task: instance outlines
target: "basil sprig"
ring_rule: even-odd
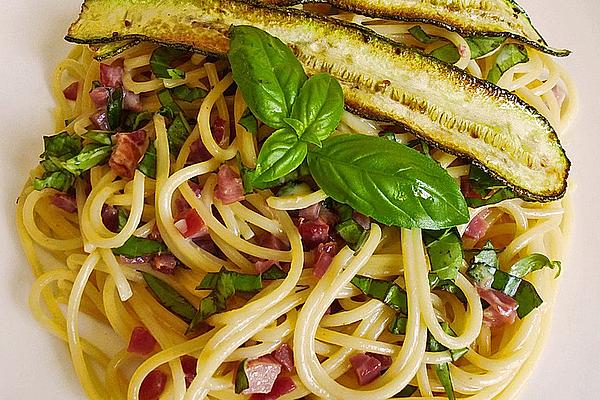
[[[306,157],[308,150],[308,144],[320,145],[338,125],[343,111],[343,94],[339,83],[328,74],[319,74],[307,79],[302,66],[287,46],[278,39],[259,29],[249,26],[237,26],[232,28],[230,48],[228,55],[234,79],[238,85],[252,114],[267,125],[277,130],[264,142],[258,157],[255,171],[246,171],[244,178],[246,189],[254,188],[267,188],[278,184],[279,180],[299,167]]]
[[[523,319],[532,311],[543,303],[543,300],[537,292],[533,284],[522,278],[529,273],[547,267],[552,269],[556,269],[560,272],[560,262],[556,261],[550,261],[546,256],[536,253],[526,257],[518,261],[506,272],[499,269],[498,255],[489,241],[475,257],[467,273],[480,287],[489,287],[501,291],[515,300],[518,304],[517,313],[519,318]]]
[[[363,135],[340,135],[325,140],[321,148],[312,149],[308,156],[308,165],[313,178],[324,192],[338,202],[350,205],[353,209],[382,223],[406,228],[443,229],[466,223],[469,218],[466,202],[455,180],[438,164],[430,158],[404,145],[382,138]]]

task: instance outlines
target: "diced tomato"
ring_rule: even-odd
[[[157,369],[149,373],[143,381],[140,387],[139,396],[139,400],[158,400],[160,396],[163,392],[165,388],[167,380],[167,375],[163,372]]]
[[[280,375],[276,380],[273,385],[272,389],[269,393],[265,394],[253,394],[250,396],[250,400],[275,400],[282,396],[291,392],[296,389],[296,385],[294,381],[289,377]]]
[[[231,204],[244,199],[244,191],[241,178],[229,167],[226,165],[221,165],[217,177],[217,186],[215,190],[215,198],[219,199],[224,204]]]
[[[66,99],[71,100],[73,101],[77,99],[77,98],[79,83],[80,82],[76,81],[67,86],[63,91],[63,94]]]
[[[182,368],[185,375],[185,379],[186,387],[190,386],[197,373],[197,360],[195,357],[184,355],[181,359]]]
[[[130,339],[127,350],[128,352],[143,355],[148,355],[153,351],[156,344],[157,343],[155,339],[152,335],[146,328],[141,326],[136,326],[132,331]]]
[[[275,360],[279,362],[286,371],[290,372],[294,367],[294,361],[292,348],[286,343],[284,343],[271,354]]]
[[[189,238],[193,239],[198,238],[204,236],[208,233],[208,229],[205,223],[195,209],[191,208],[183,211],[179,219],[175,223],[175,225],[185,238]]]
[[[380,376],[382,368],[382,363],[376,358],[372,356],[365,354],[360,353],[350,358],[350,362],[352,366],[359,385],[363,386],[373,381]]]

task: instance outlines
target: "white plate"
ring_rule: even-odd
[[[3,263],[0,267],[0,398],[59,400],[80,399],[84,397],[75,378],[65,346],[58,340],[49,336],[33,319],[28,311],[27,298],[32,278],[29,267],[20,250],[14,226],[15,200],[29,169],[35,165],[42,146],[41,136],[52,133],[51,109],[53,105],[49,92],[49,78],[56,62],[64,56],[68,47],[62,39],[71,20],[75,18],[80,8],[79,0],[23,0],[3,2],[0,24],[0,83],[0,111],[2,127],[0,170],[2,184],[0,218],[0,246]],[[533,374],[522,392],[522,399],[592,399],[600,397],[600,347],[597,342],[600,337],[600,266],[596,252],[600,244],[600,131],[600,100],[600,65],[598,50],[600,39],[600,3],[595,0],[521,0],[544,37],[553,45],[572,49],[574,53],[563,62],[575,77],[581,96],[580,112],[565,143],[573,165],[572,194],[576,214],[570,254],[564,265],[551,335]]]

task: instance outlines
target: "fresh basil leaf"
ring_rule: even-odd
[[[123,125],[126,131],[133,131],[137,130],[151,120],[153,116],[153,113],[148,111],[144,111],[139,113],[131,112],[128,113]]]
[[[312,149],[308,155],[308,163],[311,174],[321,189],[329,196],[338,202],[347,204],[357,211],[382,223],[406,228],[443,229],[465,223],[470,219],[466,203],[455,180],[435,161],[402,144],[392,142],[384,138],[361,135],[340,135],[324,140],[322,148]]]
[[[351,279],[351,283],[359,289],[365,294],[370,297],[379,300],[396,311],[407,315],[408,313],[407,296],[406,291],[392,281],[388,281],[371,278],[364,276],[357,275]]]
[[[85,146],[78,155],[67,160],[61,163],[62,168],[75,175],[79,175],[95,166],[106,162],[110,156],[112,151],[112,146],[107,146],[96,144],[90,144]]]
[[[254,135],[258,134],[258,122],[255,116],[250,112],[243,116],[242,117],[239,122],[246,130]]]
[[[108,145],[108,146],[112,145],[112,136],[115,132],[111,131],[93,130],[89,130],[82,136],[85,138],[93,142],[104,145]]]
[[[462,243],[457,229],[453,228],[442,231],[423,231],[423,234],[428,253],[432,271],[438,276],[440,280],[449,280],[454,281],[462,264],[463,256]]]
[[[337,233],[339,234],[350,247],[354,249],[361,239],[365,231],[354,219],[350,218],[337,224],[335,228]]]
[[[118,220],[117,225],[117,229],[119,233],[126,225],[128,219],[128,215],[126,211],[122,208],[119,208],[117,214],[117,218]]]
[[[326,139],[339,124],[344,108],[344,104],[343,93],[340,85],[337,80],[330,75],[325,73],[321,73],[310,77],[303,85],[292,107],[291,117],[300,122],[304,129],[300,135],[301,140],[320,146],[322,141]]]
[[[41,158],[51,157],[62,158],[69,158],[78,154],[81,150],[82,146],[82,142],[80,138],[76,136],[72,136],[66,132],[62,132],[55,135],[43,137],[44,143],[44,153],[41,154]]]
[[[532,272],[547,267],[551,269],[557,269],[557,273],[556,277],[560,276],[561,269],[561,265],[560,261],[552,261],[544,255],[538,253],[534,253],[519,260],[510,267],[508,273],[514,276],[522,278]]]
[[[292,106],[302,86],[307,79],[302,66],[288,47],[280,40],[257,28],[249,26],[234,26],[231,30],[230,46],[228,57],[232,69],[233,77],[241,91],[248,107],[257,118],[269,126],[278,129],[287,127],[283,119],[291,115]]]
[[[181,85],[169,90],[176,99],[188,102],[192,102],[201,98],[205,97],[208,93],[204,89],[196,87],[193,88],[185,85]]]
[[[301,165],[305,158],[308,150],[307,144],[299,140],[297,135],[290,128],[284,128],[273,133],[264,143],[258,155],[256,168],[251,174],[251,186],[261,189],[269,187],[270,183],[284,177],[288,174],[292,172]]]
[[[146,176],[155,180],[156,176],[156,150],[155,146],[154,141],[151,140],[145,153],[144,156],[138,165],[138,169]]]
[[[462,290],[451,280],[439,280],[439,277],[435,283],[435,284],[431,285],[431,290],[436,289],[444,291],[455,295],[463,304],[467,304],[467,300]],[[434,274],[436,277],[438,276]]]
[[[416,39],[425,44],[430,44],[440,39],[437,37],[431,36],[426,33],[421,27],[417,25],[409,29],[409,33]]]
[[[117,129],[121,124],[122,115],[123,95],[123,90],[120,86],[111,90],[108,100],[106,113],[109,126],[111,130]]]
[[[460,55],[455,45],[451,43],[440,47],[432,51],[429,55],[441,61],[445,62],[449,64],[454,64],[460,60]]]
[[[62,192],[66,192],[74,183],[75,179],[74,175],[66,171],[56,171],[45,175],[43,178],[36,178],[33,182],[33,186],[35,190],[42,190],[46,188],[52,188]]]
[[[176,79],[179,77],[177,73],[173,72],[174,68],[171,68],[171,64],[178,59],[182,58],[187,53],[183,51],[176,49],[164,47],[159,47],[153,51],[150,60],[150,68],[156,77],[168,79]],[[173,73],[177,77],[173,78]]]
[[[146,283],[152,292],[161,304],[170,311],[188,323],[190,323],[197,311],[195,307],[172,287],[164,281],[146,272],[142,272],[142,275]]]
[[[517,315],[522,319],[528,315],[532,311],[543,303],[543,299],[540,297],[535,288],[529,281],[523,280],[519,286],[516,293],[513,297],[519,306],[517,309]]]
[[[495,84],[499,81],[501,77],[507,70],[520,63],[524,63],[529,61],[527,49],[523,45],[517,44],[508,44],[501,48],[497,54],[495,63],[489,72],[487,78],[488,81]]]
[[[473,264],[483,264],[490,267],[495,269],[499,269],[499,260],[495,249],[491,241],[488,241],[482,248],[479,252],[475,254],[473,260]]]
[[[166,245],[159,241],[133,236],[131,236],[122,246],[113,249],[113,254],[120,255],[130,258],[152,255],[168,251]]]

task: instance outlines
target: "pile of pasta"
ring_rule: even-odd
[[[93,399],[137,399],[143,380],[158,368],[169,378],[161,398],[186,399],[214,398],[223,399],[244,398],[233,390],[238,362],[270,354],[285,342],[292,348],[296,365],[291,375],[296,388],[282,398],[312,396],[361,400],[391,398],[411,384],[417,388],[410,398],[445,398],[444,390],[431,366],[448,362],[456,396],[470,399],[513,398],[524,383],[538,355],[549,326],[556,287],[555,271],[544,269],[527,276],[545,302],[524,319],[494,330],[484,323],[482,305],[475,286],[460,272],[455,283],[465,295],[466,306],[450,293],[429,289],[429,264],[420,229],[401,229],[372,223],[364,243],[355,251],[346,246],[336,255],[324,276],[318,279],[312,272],[312,253],[305,249],[292,217],[297,211],[326,200],[323,191],[279,197],[269,190],[255,191],[240,202],[225,205],[214,195],[218,170],[223,163],[237,170],[236,154],[246,166],[255,166],[258,136],[248,132],[240,122],[247,108],[239,91],[235,87],[228,63],[196,54],[178,68],[185,71],[185,79],[148,79],[149,63],[155,44],[142,43],[116,56],[124,60],[123,88],[141,95],[144,110],[155,112],[160,108],[157,90],[185,85],[207,90],[205,98],[181,105],[186,115],[198,121],[178,155],[170,153],[164,116],[156,113],[144,128],[156,145],[156,180],[137,171],[132,181],[119,178],[106,164],[90,170],[88,188],[80,178],[75,184],[77,213],[69,213],[52,205],[53,189],[34,190],[31,181],[41,173],[34,169],[18,201],[17,221],[24,249],[36,278],[30,297],[31,311],[42,325],[68,345],[75,371],[87,395]],[[486,209],[491,226],[476,247],[490,240],[501,250],[499,258],[502,267],[530,253],[542,253],[553,259],[562,258],[568,223],[567,200],[541,204],[515,198],[469,211],[472,217]],[[196,307],[209,292],[195,288],[206,275],[222,268],[247,274],[255,274],[254,259],[268,259],[290,267],[284,279],[271,282],[254,295],[236,299],[234,306],[207,319],[204,331],[186,335],[187,324],[160,304],[143,279],[143,272],[159,277]],[[568,75],[546,55],[528,48],[529,60],[504,73],[497,85],[517,94],[543,114],[560,133],[565,130],[576,103]],[[99,64],[90,48],[77,45],[57,67],[52,84],[57,103],[55,131],[78,135],[86,132],[95,109],[87,94],[99,78]],[[185,265],[172,275],[162,274],[146,264],[124,265],[113,251],[132,236],[147,237],[156,226],[169,250]],[[386,329],[396,315],[385,303],[365,296],[349,282],[356,274],[395,282],[408,293],[407,333],[397,336]],[[175,223],[175,200],[183,197],[205,222],[222,257],[217,257],[181,235]],[[383,375],[368,385],[359,386],[351,372],[350,357],[362,351],[391,357],[393,363]],[[347,14],[339,16],[364,25],[394,39],[430,52],[434,49],[416,40],[407,32],[415,24],[386,22]],[[337,131],[377,136],[383,129],[382,124],[345,112]],[[126,350],[133,329],[143,325],[159,344],[146,358]],[[469,174],[470,165],[443,151],[434,149],[431,156],[457,180]],[[493,54],[476,60],[463,53],[455,66],[484,79],[493,64]],[[105,204],[124,209],[129,214],[121,232],[110,232],[101,221]],[[428,331],[442,345],[450,349],[468,348],[466,354],[455,362],[448,352],[427,352]],[[463,36],[424,24],[422,31],[468,49]],[[192,143],[200,138],[212,157],[206,162],[186,164]],[[255,239],[266,232],[289,244],[289,251],[262,247]],[[224,143],[218,144],[211,133],[211,115],[218,115],[226,124]],[[198,358],[196,375],[188,388],[180,357]],[[62,91],[66,84],[79,81],[77,101],[66,100]],[[552,90],[559,85],[566,91],[566,100],[560,104]],[[395,139],[406,144],[415,139],[410,133],[398,132]],[[98,339],[98,331],[112,333],[108,345]],[[202,184],[199,197],[188,183],[191,179]],[[457,335],[449,335],[439,323],[448,321]],[[228,137],[232,125],[236,136]]]

